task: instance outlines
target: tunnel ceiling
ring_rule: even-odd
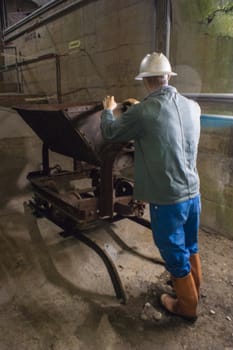
[[[33,3],[38,4],[36,5],[41,6],[51,1],[52,0],[33,0]]]

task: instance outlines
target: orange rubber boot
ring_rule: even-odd
[[[199,297],[200,295],[200,287],[202,280],[202,275],[201,262],[199,253],[195,254],[190,257],[191,269],[191,270],[196,287],[198,295]]]
[[[174,298],[167,294],[163,294],[161,297],[161,302],[164,307],[170,312],[174,314],[178,315],[190,320],[195,321],[197,318],[197,312],[198,296],[195,283],[191,272],[184,277],[180,278],[173,278],[174,283],[174,287],[177,297],[178,298]]]

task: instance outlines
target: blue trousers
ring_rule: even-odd
[[[184,277],[189,273],[191,268],[189,260],[190,256],[198,252],[198,232],[200,217],[201,206],[200,195],[199,195],[191,199],[178,203],[170,205],[162,205],[150,204],[150,211],[152,232],[154,241],[159,250],[161,255],[165,262],[167,270],[176,278]]]

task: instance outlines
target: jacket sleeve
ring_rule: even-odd
[[[142,116],[142,112],[140,104],[130,107],[129,110],[124,113],[120,117],[116,119],[113,114],[111,110],[103,110],[101,117],[101,127],[103,138],[106,140],[114,142],[126,142],[134,139],[138,137],[141,133],[140,122]]]

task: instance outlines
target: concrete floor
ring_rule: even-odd
[[[37,220],[39,231],[34,225],[34,221],[24,215],[23,202],[30,198],[30,194],[16,197],[1,211],[0,236],[1,244],[0,305],[1,313],[4,317],[0,319],[0,349],[18,349],[20,343],[20,349],[76,349],[80,344],[79,338],[75,335],[77,327],[87,327],[95,321],[106,308],[122,308],[119,301],[115,296],[114,290],[104,264],[95,252],[73,237],[64,239],[59,235],[60,229],[45,219]],[[146,257],[160,258],[158,252],[155,248],[149,231],[142,227],[126,219],[111,225],[105,224],[91,231],[91,238],[106,250],[114,262],[120,274],[128,298],[138,298],[141,294],[146,292],[151,282],[155,283],[164,270],[163,266],[152,263]],[[104,328],[104,332],[111,328],[106,315],[99,326]],[[104,342],[115,334],[111,329]],[[68,341],[69,347],[62,345],[65,337]],[[98,330],[101,338],[103,332]]]
[[[153,243],[150,231],[125,219],[113,225],[101,225],[90,233],[92,238],[107,251],[114,261],[121,277],[128,297],[127,305],[121,305],[115,296],[109,277],[101,260],[92,250],[73,238],[64,239],[59,235],[60,229],[44,219],[39,220],[39,232],[23,213],[23,202],[31,197],[29,193],[9,199],[0,214],[0,350],[88,350],[96,349],[111,350],[132,349],[145,350],[154,349],[171,350],[190,349],[233,350],[233,290],[232,257],[233,242],[219,236],[214,236],[202,231],[200,233],[200,247],[202,256],[204,280],[199,310],[200,316],[195,324],[190,324],[177,317],[168,315],[158,304],[158,293],[169,288],[166,284],[167,275],[163,267],[139,256],[138,253],[159,259],[159,254]],[[144,305],[147,300],[162,313],[162,319],[158,321],[144,321],[140,317]],[[123,240],[125,245],[119,239]]]

